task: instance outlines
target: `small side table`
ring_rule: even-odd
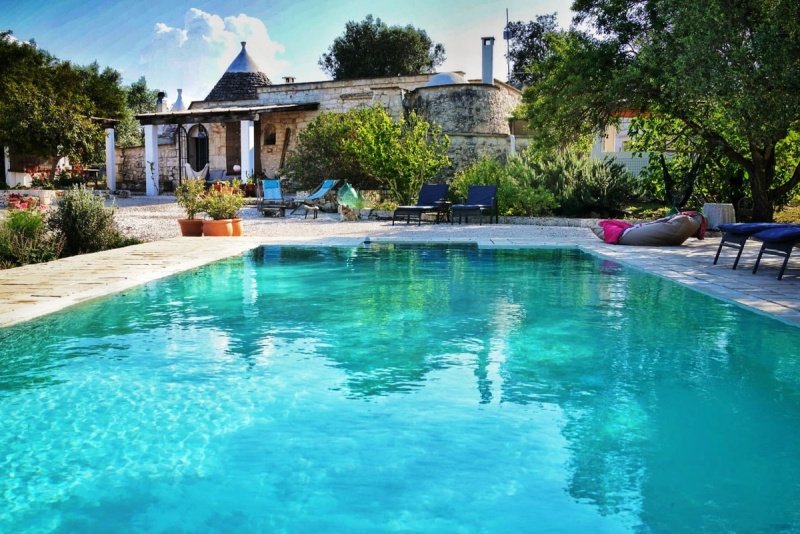
[[[447,201],[438,201],[433,204],[436,208],[436,223],[445,222],[450,222],[450,209],[453,202]]]
[[[720,224],[735,223],[735,212],[733,204],[705,203],[702,208],[702,211],[708,222],[708,229],[717,229]]]

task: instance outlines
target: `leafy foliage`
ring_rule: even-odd
[[[201,178],[192,179],[187,177],[175,190],[176,201],[185,211],[188,219],[194,219],[197,213],[203,210],[203,194],[205,190],[205,180]]]
[[[244,198],[241,190],[237,187],[224,187],[218,190],[213,188],[203,197],[202,204],[202,210],[210,217],[215,220],[231,219],[236,217],[239,211],[244,206]]]
[[[114,210],[104,206],[104,200],[100,197],[95,196],[92,191],[82,187],[74,187],[68,191],[59,199],[56,210],[51,213],[48,221],[50,228],[64,238],[64,244],[63,255],[68,256],[99,251],[128,245],[138,241],[126,239],[119,231],[114,220]]]
[[[358,189],[387,189],[391,200],[403,203],[412,202],[424,182],[434,177],[449,161],[446,154],[450,141],[439,127],[431,125],[412,112],[407,119],[395,121],[380,106],[350,110],[345,113],[321,113],[300,133],[298,145],[290,155],[283,170],[297,188],[310,188],[319,184],[323,178],[346,180]]]
[[[558,30],[555,14],[537,16],[535,20],[527,22],[518,21],[508,23],[507,28],[509,36],[509,51],[507,56],[514,66],[508,80],[508,83],[518,88],[532,84],[539,80],[541,76],[538,70],[538,65],[551,54],[550,45],[547,35]]]
[[[0,268],[9,268],[29,264],[50,261],[59,257],[63,246],[63,240],[58,236],[49,232],[46,223],[44,214],[35,208],[27,210],[10,210],[0,226]]]
[[[336,38],[327,53],[323,54],[319,61],[319,66],[335,80],[408,75],[431,72],[445,60],[443,45],[433,43],[424,30],[417,29],[410,25],[404,27],[396,26],[388,26],[378,18],[368,15],[362,22],[350,21],[346,23],[344,34]]]
[[[104,135],[99,125],[89,119],[93,117],[118,118],[123,115],[125,106],[124,95],[120,86],[121,75],[110,67],[102,70],[96,63],[83,67],[76,67],[67,62],[60,61],[45,51],[39,50],[33,42],[25,43],[11,39],[11,32],[0,32],[0,62],[4,67],[3,75],[0,79],[0,145],[8,146],[13,152],[45,157],[68,156],[84,162],[102,159]]]
[[[378,186],[377,182],[366,173],[353,151],[345,144],[345,140],[355,138],[365,110],[354,110],[346,113],[324,112],[320,114],[305,128],[299,133],[298,144],[289,155],[285,165],[281,172],[289,178],[293,187],[300,190],[313,188],[325,179],[347,180],[357,188],[374,189]]]
[[[539,182],[554,194],[560,205],[560,214],[575,216],[609,216],[618,215],[623,211],[623,207],[637,196],[637,183],[623,165],[611,159],[599,160],[583,156],[573,150],[565,150],[554,153],[547,157],[537,159],[532,163],[537,167]]]
[[[450,142],[449,138],[442,132],[442,128],[427,122],[418,114],[412,112],[405,118],[395,122],[380,106],[363,110],[361,122],[354,138],[346,140],[344,144],[355,157],[365,171],[382,185],[388,191],[390,199],[402,204],[414,203],[422,185],[433,178],[442,168],[450,164],[447,152]]]
[[[800,158],[785,140],[796,137],[800,124],[800,36],[795,21],[800,20],[800,3],[792,0],[748,0],[733,3],[723,0],[696,2],[689,0],[576,0],[577,22],[591,26],[587,32],[575,30],[550,36],[553,54],[542,63],[542,79],[527,89],[524,98],[530,123],[539,138],[552,146],[563,146],[576,137],[600,131],[623,111],[632,111],[658,120],[675,121],[692,143],[705,146],[701,154],[736,164],[746,171],[757,220],[771,220],[775,208],[800,182]]]
[[[504,164],[496,159],[486,156],[456,174],[450,184],[452,193],[459,199],[465,199],[470,185],[496,185],[498,189],[497,198],[500,214],[508,216],[535,216],[548,215],[559,206],[553,193],[539,184],[536,175],[536,171],[527,161],[520,158],[513,158]]]
[[[115,127],[117,144],[122,147],[142,146],[143,142],[143,136],[139,122],[135,118],[135,114],[146,113],[152,113],[156,111],[156,104],[158,89],[148,89],[145,76],[128,86],[123,88],[125,95],[125,111],[120,121]]]

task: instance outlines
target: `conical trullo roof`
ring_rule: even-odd
[[[271,85],[269,78],[260,70],[258,66],[246,51],[246,42],[241,42],[242,48],[240,52],[208,95],[205,100],[210,101],[252,100],[257,98],[257,88]]]

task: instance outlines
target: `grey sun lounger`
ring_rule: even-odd
[[[405,218],[407,225],[412,218],[417,220],[419,226],[423,215],[427,213],[439,213],[442,208],[444,202],[449,188],[448,184],[424,184],[421,189],[418,198],[417,205],[413,206],[398,206],[393,213],[392,222],[393,226],[396,220]]]

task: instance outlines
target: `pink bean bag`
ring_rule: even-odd
[[[637,246],[679,246],[688,238],[694,236],[700,239],[704,237],[706,226],[705,219],[701,214],[694,212],[684,212],[650,222],[633,225],[625,221],[615,220],[601,220],[593,230],[596,235],[607,243]]]

